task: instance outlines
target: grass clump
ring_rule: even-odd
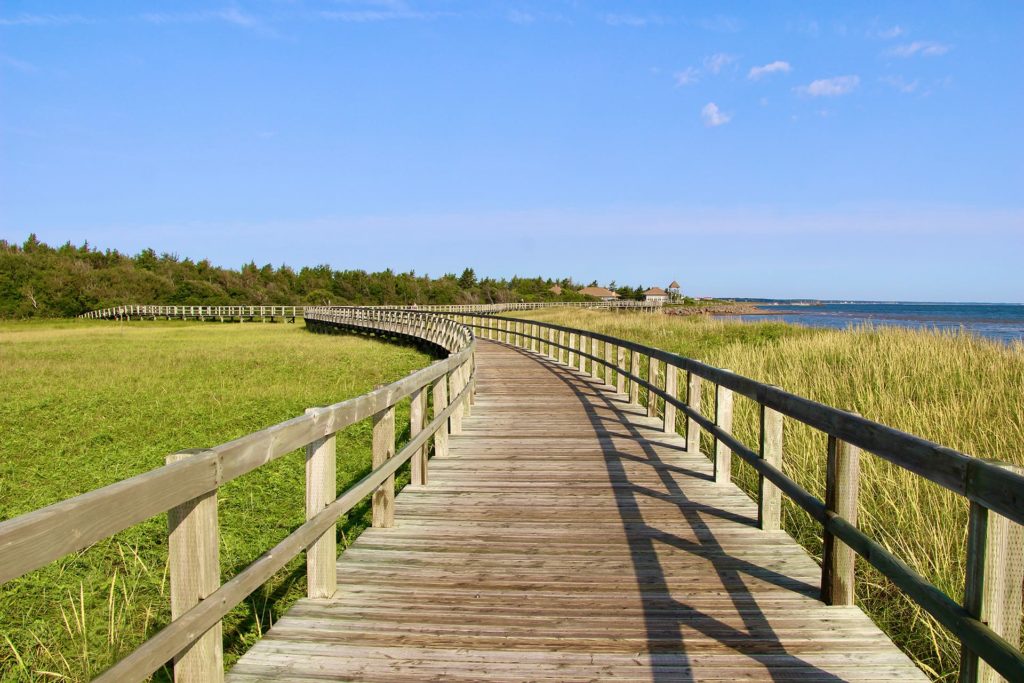
[[[65,321],[0,324],[0,382],[5,394],[0,411],[0,519],[6,519],[163,465],[166,454],[182,449],[213,446],[299,415],[307,407],[329,404],[364,393],[426,365],[430,358],[421,351],[361,337],[313,335],[300,325]],[[0,587],[0,680],[84,680],[102,671],[168,622],[166,515],[161,515]],[[230,578],[304,521],[304,455],[297,450],[219,489],[222,576]],[[304,561],[300,555],[225,619],[226,660],[230,664],[305,590]],[[338,490],[349,486],[370,471],[370,424],[360,423],[338,434]],[[338,526],[342,548],[368,524],[368,504],[351,511]],[[399,425],[407,424],[408,403],[398,406]]]
[[[962,333],[867,327],[847,331],[803,328],[774,322],[742,323],[695,317],[550,309],[523,317],[606,333],[694,358],[842,409],[855,411],[870,419],[978,457],[995,458],[1024,466],[1024,413],[1020,391],[1024,384],[1024,344],[1004,345]],[[866,452],[862,457],[859,505],[859,527],[899,556],[944,592],[960,602],[964,588],[968,501]],[[857,598],[860,605],[920,666],[937,680],[954,681],[959,664],[959,643],[880,574],[858,558]],[[826,436],[793,420],[786,420],[784,471],[820,499],[824,497]],[[787,500],[784,511],[784,527],[810,552],[821,559],[821,526]],[[756,451],[759,430],[757,406],[751,400],[736,396],[734,434]],[[757,490],[756,473],[738,458],[733,458],[733,480],[751,495]],[[702,387],[703,413],[713,414],[713,386]],[[702,451],[711,453],[711,441],[705,435]]]

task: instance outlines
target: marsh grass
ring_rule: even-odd
[[[527,317],[607,333],[697,359],[874,420],[978,457],[993,458],[1024,465],[1020,444],[1024,442],[1024,346],[999,344],[965,334],[877,327],[843,331],[802,328],[778,323],[744,323],[646,314],[546,310]],[[963,594],[968,505],[964,499],[867,453],[862,456],[858,525],[958,602]],[[959,663],[959,645],[947,632],[858,557],[857,599],[860,605],[926,671],[938,680],[954,681]],[[784,471],[819,498],[824,498],[826,436],[788,418],[785,425]],[[822,544],[820,526],[787,500],[784,507],[784,527],[820,561]],[[734,432],[740,440],[756,450],[758,439],[758,407],[747,398],[736,397]],[[757,489],[756,472],[737,458],[733,458],[733,480],[751,495]],[[702,411],[713,415],[713,387],[703,383]],[[711,440],[704,434],[702,451],[711,452]]]
[[[155,322],[75,322],[0,323],[0,434],[0,520],[8,518],[160,466],[167,454],[181,449],[212,446],[301,414],[306,407],[329,404],[363,393],[426,365],[430,357],[416,349],[361,337],[314,335],[297,325]],[[161,515],[0,587],[0,680],[86,680],[132,650],[168,622],[166,515]],[[222,577],[230,578],[304,521],[304,455],[298,450],[223,487],[219,494]],[[236,660],[305,590],[304,560],[300,555],[225,619],[226,662]],[[363,421],[338,435],[338,490],[342,490],[369,472],[371,426]],[[369,506],[364,503],[344,517],[338,527],[340,547],[345,548],[368,523]],[[407,438],[407,400],[398,407],[399,444]],[[167,670],[155,677],[166,681]]]

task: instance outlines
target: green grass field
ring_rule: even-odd
[[[0,384],[5,390],[0,412],[0,519],[5,519],[163,465],[165,456],[180,449],[213,446],[301,414],[306,407],[330,404],[368,391],[426,365],[431,358],[419,350],[360,337],[312,335],[300,324],[54,322],[0,323]],[[107,667],[169,621],[166,568],[166,515],[161,515],[0,588],[0,680],[81,680]],[[222,575],[231,577],[304,521],[304,469],[302,452],[295,452],[221,488],[219,500]],[[234,660],[305,590],[304,561],[300,556],[225,620],[226,660]],[[369,471],[370,426],[367,421],[349,428],[338,437],[338,486],[340,491]],[[369,522],[366,504],[344,517],[338,531],[342,548]],[[398,429],[407,428],[407,401],[398,408]]]
[[[1024,414],[1021,393],[1024,382],[1024,345],[1007,346],[965,335],[883,328],[843,331],[802,328],[773,322],[748,324],[693,317],[550,309],[522,317],[607,333],[691,357],[864,416],[970,454],[1024,464]],[[967,501],[866,453],[862,458],[859,527],[892,550],[950,596],[960,601],[964,586]],[[858,602],[933,678],[954,681],[959,661],[959,644],[865,562],[858,561]],[[791,420],[786,420],[785,472],[820,498],[824,498],[826,437]],[[818,558],[821,553],[821,526],[787,501],[784,526]],[[758,441],[757,409],[753,402],[737,396],[734,432],[745,444],[756,449]],[[756,477],[750,467],[733,457],[733,478],[748,492],[756,491]],[[702,393],[704,414],[713,414],[712,387],[705,386]],[[705,435],[702,451],[711,452],[711,441]]]

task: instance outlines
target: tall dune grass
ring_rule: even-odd
[[[1024,464],[1024,345],[1007,346],[960,333],[868,327],[843,331],[801,328],[777,323],[740,323],[708,319],[579,310],[536,312],[531,318],[610,334],[685,355],[863,416],[975,456]],[[862,456],[858,525],[955,600],[963,599],[968,505],[964,499],[867,453]],[[954,681],[959,663],[959,643],[869,565],[858,559],[857,599],[862,608],[935,680]],[[784,466],[786,473],[819,497],[824,497],[826,436],[792,420],[786,420]],[[821,526],[787,501],[784,511],[784,527],[820,560]],[[758,409],[752,401],[737,396],[734,431],[740,440],[753,447],[758,443]],[[733,479],[748,492],[756,491],[756,475],[749,466],[734,457]],[[704,414],[712,414],[712,387],[703,388]],[[703,451],[710,452],[710,441],[705,439]]]

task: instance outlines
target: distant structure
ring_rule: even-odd
[[[563,290],[562,289],[558,284],[556,284],[549,288],[550,292],[557,296],[561,295]]]
[[[665,290],[658,287],[652,287],[644,292],[644,300],[652,302],[666,302],[669,298],[669,293]]]
[[[681,296],[680,286],[678,282],[674,280],[667,288],[669,295],[673,298],[677,298]]]
[[[580,290],[580,293],[584,295],[593,297],[603,301],[612,301],[620,299],[620,295],[608,289],[601,287],[586,287]]]

